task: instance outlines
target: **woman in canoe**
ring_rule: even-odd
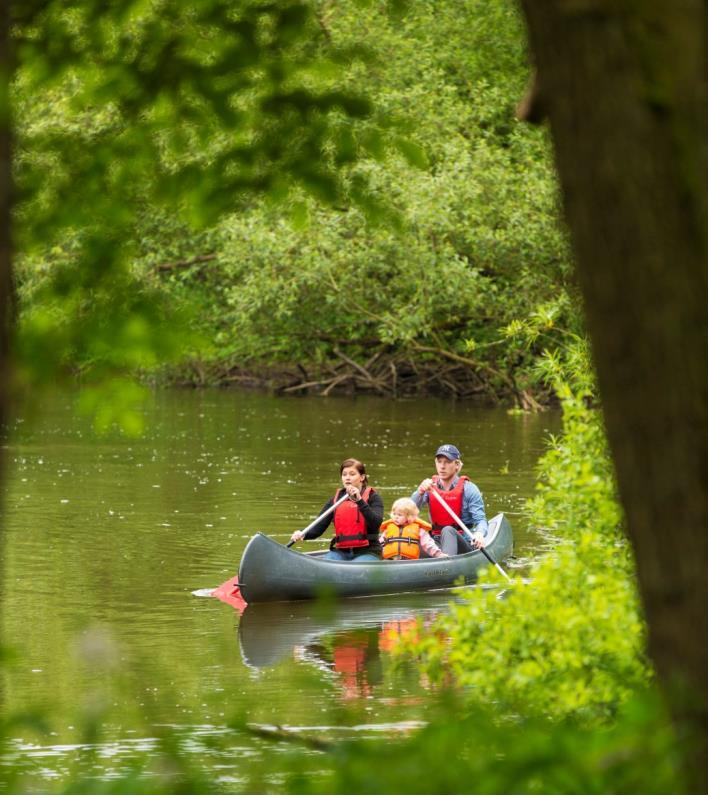
[[[307,530],[294,532],[291,537],[292,542],[319,538],[333,521],[335,535],[324,558],[334,560],[349,562],[362,562],[381,559],[381,546],[379,540],[379,528],[383,518],[384,508],[381,496],[369,486],[365,466],[361,461],[349,457],[339,466],[342,486],[322,508],[321,514],[325,513],[338,501],[347,494],[348,499],[344,499],[335,509]]]

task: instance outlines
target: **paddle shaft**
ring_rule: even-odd
[[[340,499],[333,503],[333,505],[316,517],[302,532],[305,534],[315,525],[331,513],[341,504],[350,497],[347,492]],[[296,542],[291,540],[286,546],[289,548]]]
[[[473,539],[472,533],[469,529],[455,513],[452,509],[433,487],[430,490],[452,518],[471,539]],[[480,550],[492,565],[493,564],[496,568],[509,582],[511,579],[500,565],[492,557],[483,546],[479,546]]]

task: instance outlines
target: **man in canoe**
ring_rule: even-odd
[[[431,534],[438,546],[448,555],[462,554],[484,546],[488,529],[483,498],[478,487],[465,476],[459,474],[463,464],[459,449],[451,444],[443,444],[437,449],[435,457],[436,475],[423,480],[411,497],[419,508],[427,503],[432,526]],[[441,498],[448,507],[473,533],[471,542],[465,538],[464,531],[459,527],[449,511],[441,503]]]
[[[384,507],[381,496],[369,486],[365,466],[361,461],[349,457],[340,466],[340,473],[343,489],[338,489],[335,494],[322,508],[321,514],[328,514],[305,531],[295,531],[291,537],[291,542],[314,539],[322,535],[332,521],[334,522],[335,536],[330,545],[330,550],[323,558],[348,562],[363,562],[381,559],[381,545],[379,541],[379,528],[383,519]],[[332,507],[345,496],[348,496],[332,512]]]

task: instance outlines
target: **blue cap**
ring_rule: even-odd
[[[461,457],[460,452],[456,446],[449,444],[445,444],[440,446],[437,451],[434,457],[443,456],[451,460],[459,460]]]

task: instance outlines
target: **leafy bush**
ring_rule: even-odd
[[[286,791],[292,793],[348,793],[362,790],[371,793],[440,793],[474,792],[483,795],[539,793],[546,795],[589,795],[680,794],[687,791],[680,775],[680,746],[657,695],[647,691],[625,705],[612,729],[580,729],[574,722],[562,721],[555,724],[527,718],[500,722],[494,712],[477,709],[465,716],[449,701],[428,727],[403,740],[388,738],[377,743],[362,742],[334,748],[333,775],[314,778],[298,771],[304,766],[297,756],[290,760]]]
[[[542,350],[579,325],[570,279],[570,259],[558,219],[556,182],[546,132],[517,122],[513,114],[528,75],[521,19],[511,0],[461,0],[444,4],[421,0],[393,19],[385,5],[349,1],[314,9],[294,0],[281,10],[245,1],[234,22],[224,0],[209,0],[215,23],[202,31],[203,16],[178,13],[185,26],[166,26],[156,10],[132,10],[126,39],[111,14],[95,29],[88,23],[95,9],[89,0],[72,14],[52,3],[46,21],[63,31],[55,50],[75,53],[63,64],[48,63],[40,38],[20,25],[22,59],[15,90],[19,131],[18,180],[22,189],[19,284],[22,337],[52,340],[65,367],[78,366],[86,376],[101,360],[87,329],[110,341],[110,330],[81,320],[91,314],[93,287],[160,298],[167,318],[175,306],[189,308],[202,342],[176,344],[198,366],[184,371],[197,380],[220,380],[234,367],[297,363],[320,365],[337,359],[339,348],[363,364],[375,351],[433,362],[449,354],[480,375],[491,393],[517,393],[541,383],[533,368]],[[237,38],[231,25],[254,37],[249,63],[239,71],[222,66]],[[191,65],[173,63],[175,85],[161,88],[160,60],[172,48],[185,51]],[[542,313],[544,341],[506,333],[508,326]],[[82,312],[58,312],[45,288],[63,298],[62,283]],[[147,322],[147,360],[160,355],[161,327]],[[284,36],[281,44],[259,36],[270,24]],[[195,45],[202,33],[214,46],[204,53]],[[113,370],[133,367],[131,358],[110,364]],[[300,104],[284,112],[290,91]],[[52,315],[50,331],[34,321]],[[221,68],[229,78],[211,80]]]
[[[607,720],[637,689],[645,687],[651,675],[644,653],[645,631],[637,595],[631,550],[621,530],[621,512],[616,499],[614,479],[599,411],[588,407],[588,361],[579,384],[557,383],[557,391],[563,397],[564,431],[540,461],[538,494],[529,505],[531,520],[554,547],[532,567],[530,584],[517,583],[505,599],[499,599],[492,590],[473,590],[435,628],[435,632],[410,641],[406,647],[437,682],[453,679],[470,703],[497,703],[502,711],[560,719],[572,716],[586,723]],[[499,584],[499,576],[493,571],[486,579]]]
[[[256,203],[218,225],[209,242],[217,257],[211,265],[168,275],[164,287],[181,295],[196,289],[204,301],[203,332],[213,340],[213,358],[228,366],[245,361],[318,363],[332,358],[338,345],[347,344],[347,353],[363,362],[377,349],[406,352],[417,358],[437,357],[443,351],[466,357],[501,390],[505,383],[492,372],[510,373],[515,390],[540,382],[533,369],[542,346],[503,332],[510,323],[546,308],[544,348],[551,344],[562,327],[577,328],[578,315],[568,296],[571,264],[558,222],[556,184],[545,134],[515,121],[512,108],[522,93],[527,74],[523,34],[517,12],[507,0],[486,3],[470,0],[446,5],[428,2],[413,3],[403,19],[394,21],[377,7],[363,8],[353,1],[328,10],[326,24],[331,45],[350,49],[365,41],[368,60],[352,59],[345,75],[351,87],[365,88],[383,112],[409,126],[407,137],[427,153],[430,168],[408,162],[394,145],[384,156],[385,136],[362,121],[352,143],[381,153],[379,160],[361,160],[349,170],[351,187],[366,176],[369,194],[380,204],[394,204],[401,224],[368,224],[361,211],[319,207],[308,201],[296,204],[304,213],[293,226],[291,208]],[[145,261],[153,262],[164,241],[157,238]]]
[[[192,228],[209,228],[226,214],[258,202],[256,196],[282,203],[292,190],[324,203],[355,204],[365,216],[380,210],[363,177],[355,191],[344,168],[358,159],[348,142],[355,119],[390,132],[409,161],[417,159],[418,147],[396,133],[396,123],[379,112],[374,120],[372,104],[360,91],[341,89],[346,53],[337,47],[322,51],[320,30],[312,3],[295,0],[280,2],[206,0],[194,7],[170,0],[156,4],[118,0],[108,8],[94,0],[71,3],[14,3],[12,32],[18,64],[12,83],[15,198],[13,234],[21,258],[17,273],[19,308],[17,353],[26,382],[49,380],[79,368],[84,379],[116,378],[172,360],[176,347],[191,353],[192,345],[178,334],[185,315],[174,312],[175,298],[135,264],[146,244],[144,228],[155,228],[162,217],[179,217],[180,247],[162,233],[163,254],[192,245]]]

